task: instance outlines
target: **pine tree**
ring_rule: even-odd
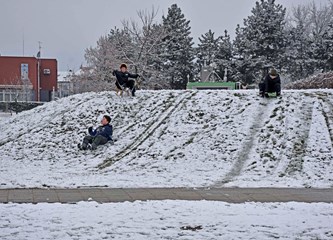
[[[190,21],[186,20],[181,10],[177,5],[178,4],[174,4],[168,9],[168,13],[166,17],[163,16],[163,25],[165,29],[168,34],[163,40],[163,56],[164,62],[163,73],[170,82],[173,89],[182,89],[186,88],[186,84],[188,80],[188,77],[192,78],[193,63],[192,62],[194,58],[194,52],[192,46],[193,45],[190,29]]]
[[[326,31],[323,36],[323,40],[325,49],[325,58],[324,58],[326,61],[326,71],[333,71],[333,19],[328,26]]]
[[[238,23],[236,30],[235,29],[236,36],[234,41],[233,42],[233,48],[232,69],[235,69],[234,70],[231,77],[235,81],[237,81],[245,83],[251,83],[255,77],[253,73],[253,69],[251,68],[252,62],[251,56],[248,52],[247,43],[244,33],[244,28],[242,28]]]
[[[199,42],[197,50],[197,54],[198,62],[202,67],[204,64],[209,65],[215,63],[216,63],[216,59],[218,52],[219,48],[218,44],[219,40],[219,38],[215,38],[214,35],[215,33],[210,30],[208,32],[204,34],[199,37]]]
[[[313,55],[311,45],[312,47],[312,42],[306,34],[306,30],[304,26],[303,22],[299,22],[298,25],[290,30],[288,35],[287,46],[285,56],[285,67],[286,71],[291,77],[293,81],[304,78],[314,73],[315,67],[315,62],[313,59]]]
[[[326,72],[328,71],[332,71],[333,69],[333,20],[330,22],[322,36],[322,38],[317,42],[315,55],[316,54],[317,61],[321,64],[317,67],[320,67],[322,71]]]
[[[197,77],[198,78],[194,80],[201,80],[200,77],[200,73],[205,66],[211,66],[209,67],[217,66],[217,60],[216,58],[218,54],[219,49],[219,37],[215,38],[214,33],[209,29],[210,30],[206,33],[201,35],[198,40],[199,40],[198,47],[195,48],[196,57],[196,61],[194,67],[194,73]]]
[[[233,80],[231,76],[233,75],[232,59],[233,55],[233,48],[232,43],[230,39],[230,35],[228,33],[225,29],[224,36],[220,36],[218,39],[218,51],[216,56],[217,66],[218,64],[218,69],[217,73],[219,74],[221,78],[223,78],[226,71],[228,72],[228,81],[232,81]]]
[[[282,59],[285,49],[286,39],[284,33],[286,8],[279,4],[275,4],[275,0],[262,0],[256,3],[255,7],[252,10],[252,15],[245,19],[244,20],[244,27],[238,33],[243,35],[238,37],[237,43],[239,52],[235,54],[238,55],[245,61],[242,65],[243,70],[250,71],[250,73],[246,73],[246,75],[259,76],[256,78],[261,78],[260,72],[265,68],[270,67],[281,68],[282,64],[283,64]],[[250,79],[246,79],[247,82],[252,80]]]

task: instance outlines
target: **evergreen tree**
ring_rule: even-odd
[[[196,59],[197,59],[195,63],[194,72],[198,77],[198,78],[194,80],[201,80],[199,76],[204,66],[217,66],[217,60],[216,58],[218,53],[219,43],[219,38],[215,38],[214,33],[209,28],[209,31],[199,37],[199,43],[197,48],[195,48],[196,55]]]
[[[322,37],[316,46],[316,52],[315,52],[318,63],[320,63],[318,67],[320,67],[322,71],[326,72],[328,71],[332,71],[333,69],[333,19],[328,25]]]
[[[194,52],[192,46],[193,45],[190,29],[190,21],[186,20],[181,10],[177,5],[178,4],[174,4],[168,9],[168,13],[166,17],[163,16],[163,25],[165,30],[168,35],[163,39],[163,58],[164,60],[163,73],[170,82],[172,88],[177,89],[185,89],[188,77],[192,78],[193,63],[192,62],[194,58]]]
[[[224,36],[220,36],[218,39],[218,51],[216,57],[218,68],[217,72],[223,80],[226,70],[228,74],[227,78],[229,82],[233,80],[231,76],[235,73],[234,72],[232,65],[233,52],[233,48],[232,43],[230,39],[230,35],[228,33],[225,29]]]
[[[325,71],[333,71],[333,19],[328,26],[323,36],[323,44],[325,49],[325,53],[324,58],[326,60],[325,65]]]
[[[202,67],[204,64],[209,65],[215,63],[216,58],[218,53],[218,48],[219,38],[215,38],[214,35],[215,33],[210,30],[209,31],[200,37],[199,38],[199,42],[197,50],[197,55],[198,61],[197,61]]]
[[[244,33],[244,28],[242,28],[238,23],[236,30],[235,29],[236,36],[234,41],[233,42],[233,50],[232,69],[235,69],[234,70],[231,77],[235,81],[237,81],[245,83],[251,83],[255,77],[253,74],[253,69],[251,68],[252,60],[247,47],[247,42]]]
[[[293,81],[304,78],[308,76],[314,72],[315,68],[315,63],[313,59],[313,55],[311,46],[312,46],[311,40],[309,38],[306,34],[306,31],[303,23],[299,22],[297,26],[293,28],[289,31],[286,51],[285,56],[285,64],[284,68],[291,77]]]
[[[249,75],[256,76],[261,79],[261,71],[266,68],[270,67],[281,68],[282,65],[283,55],[285,51],[286,38],[284,32],[286,8],[279,4],[275,4],[275,0],[260,0],[260,2],[256,2],[255,6],[252,10],[252,15],[245,19],[244,20],[244,27],[237,33],[242,35],[237,37],[237,55],[243,59],[244,63],[240,64],[241,69],[238,71],[251,71],[244,74],[247,74],[246,82],[251,82],[255,79],[247,79]]]

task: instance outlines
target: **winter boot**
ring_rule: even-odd
[[[92,145],[91,143],[90,149],[92,150],[96,150],[97,149],[97,145],[93,143]]]
[[[88,147],[84,144],[82,144],[78,143],[77,145],[80,150],[86,150],[87,148]]]
[[[82,147],[79,149],[83,150],[87,150],[88,148],[87,144],[85,143],[79,145]]]

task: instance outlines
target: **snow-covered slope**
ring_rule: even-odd
[[[332,147],[333,131],[333,90],[284,91],[282,99],[260,99],[254,91],[140,91],[136,98],[115,96],[114,92],[89,93],[68,97],[0,121],[0,184],[2,188],[15,187],[35,187],[50,186],[67,187],[90,186],[127,187],[181,187],[218,186],[281,187],[333,187],[333,151]],[[102,114],[111,114],[114,130],[115,145],[108,144],[93,152],[87,151],[78,151],[76,146],[87,133],[87,127],[97,125]]]

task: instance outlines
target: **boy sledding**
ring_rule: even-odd
[[[110,123],[111,119],[109,115],[104,115],[101,121],[102,126],[100,126],[95,129],[92,128],[94,127],[89,127],[88,130],[89,135],[85,136],[83,139],[82,144],[78,143],[78,148],[81,150],[88,150],[86,149],[96,150],[96,149],[99,145],[103,145],[107,143],[108,141],[112,141],[112,137],[113,131],[112,126]]]
[[[117,93],[118,95],[122,95],[124,90],[128,88],[131,92],[132,96],[135,96],[135,91],[136,91],[135,87],[136,83],[134,79],[128,79],[131,78],[137,78],[140,76],[137,74],[132,74],[127,71],[127,65],[125,64],[121,64],[120,67],[120,71],[116,70],[113,71],[113,75],[116,77],[116,86],[118,90]]]
[[[259,93],[261,97],[264,97],[269,98],[272,93],[277,97],[281,95],[281,80],[279,75],[275,69],[271,69],[269,73],[263,80],[260,84],[259,82]]]

